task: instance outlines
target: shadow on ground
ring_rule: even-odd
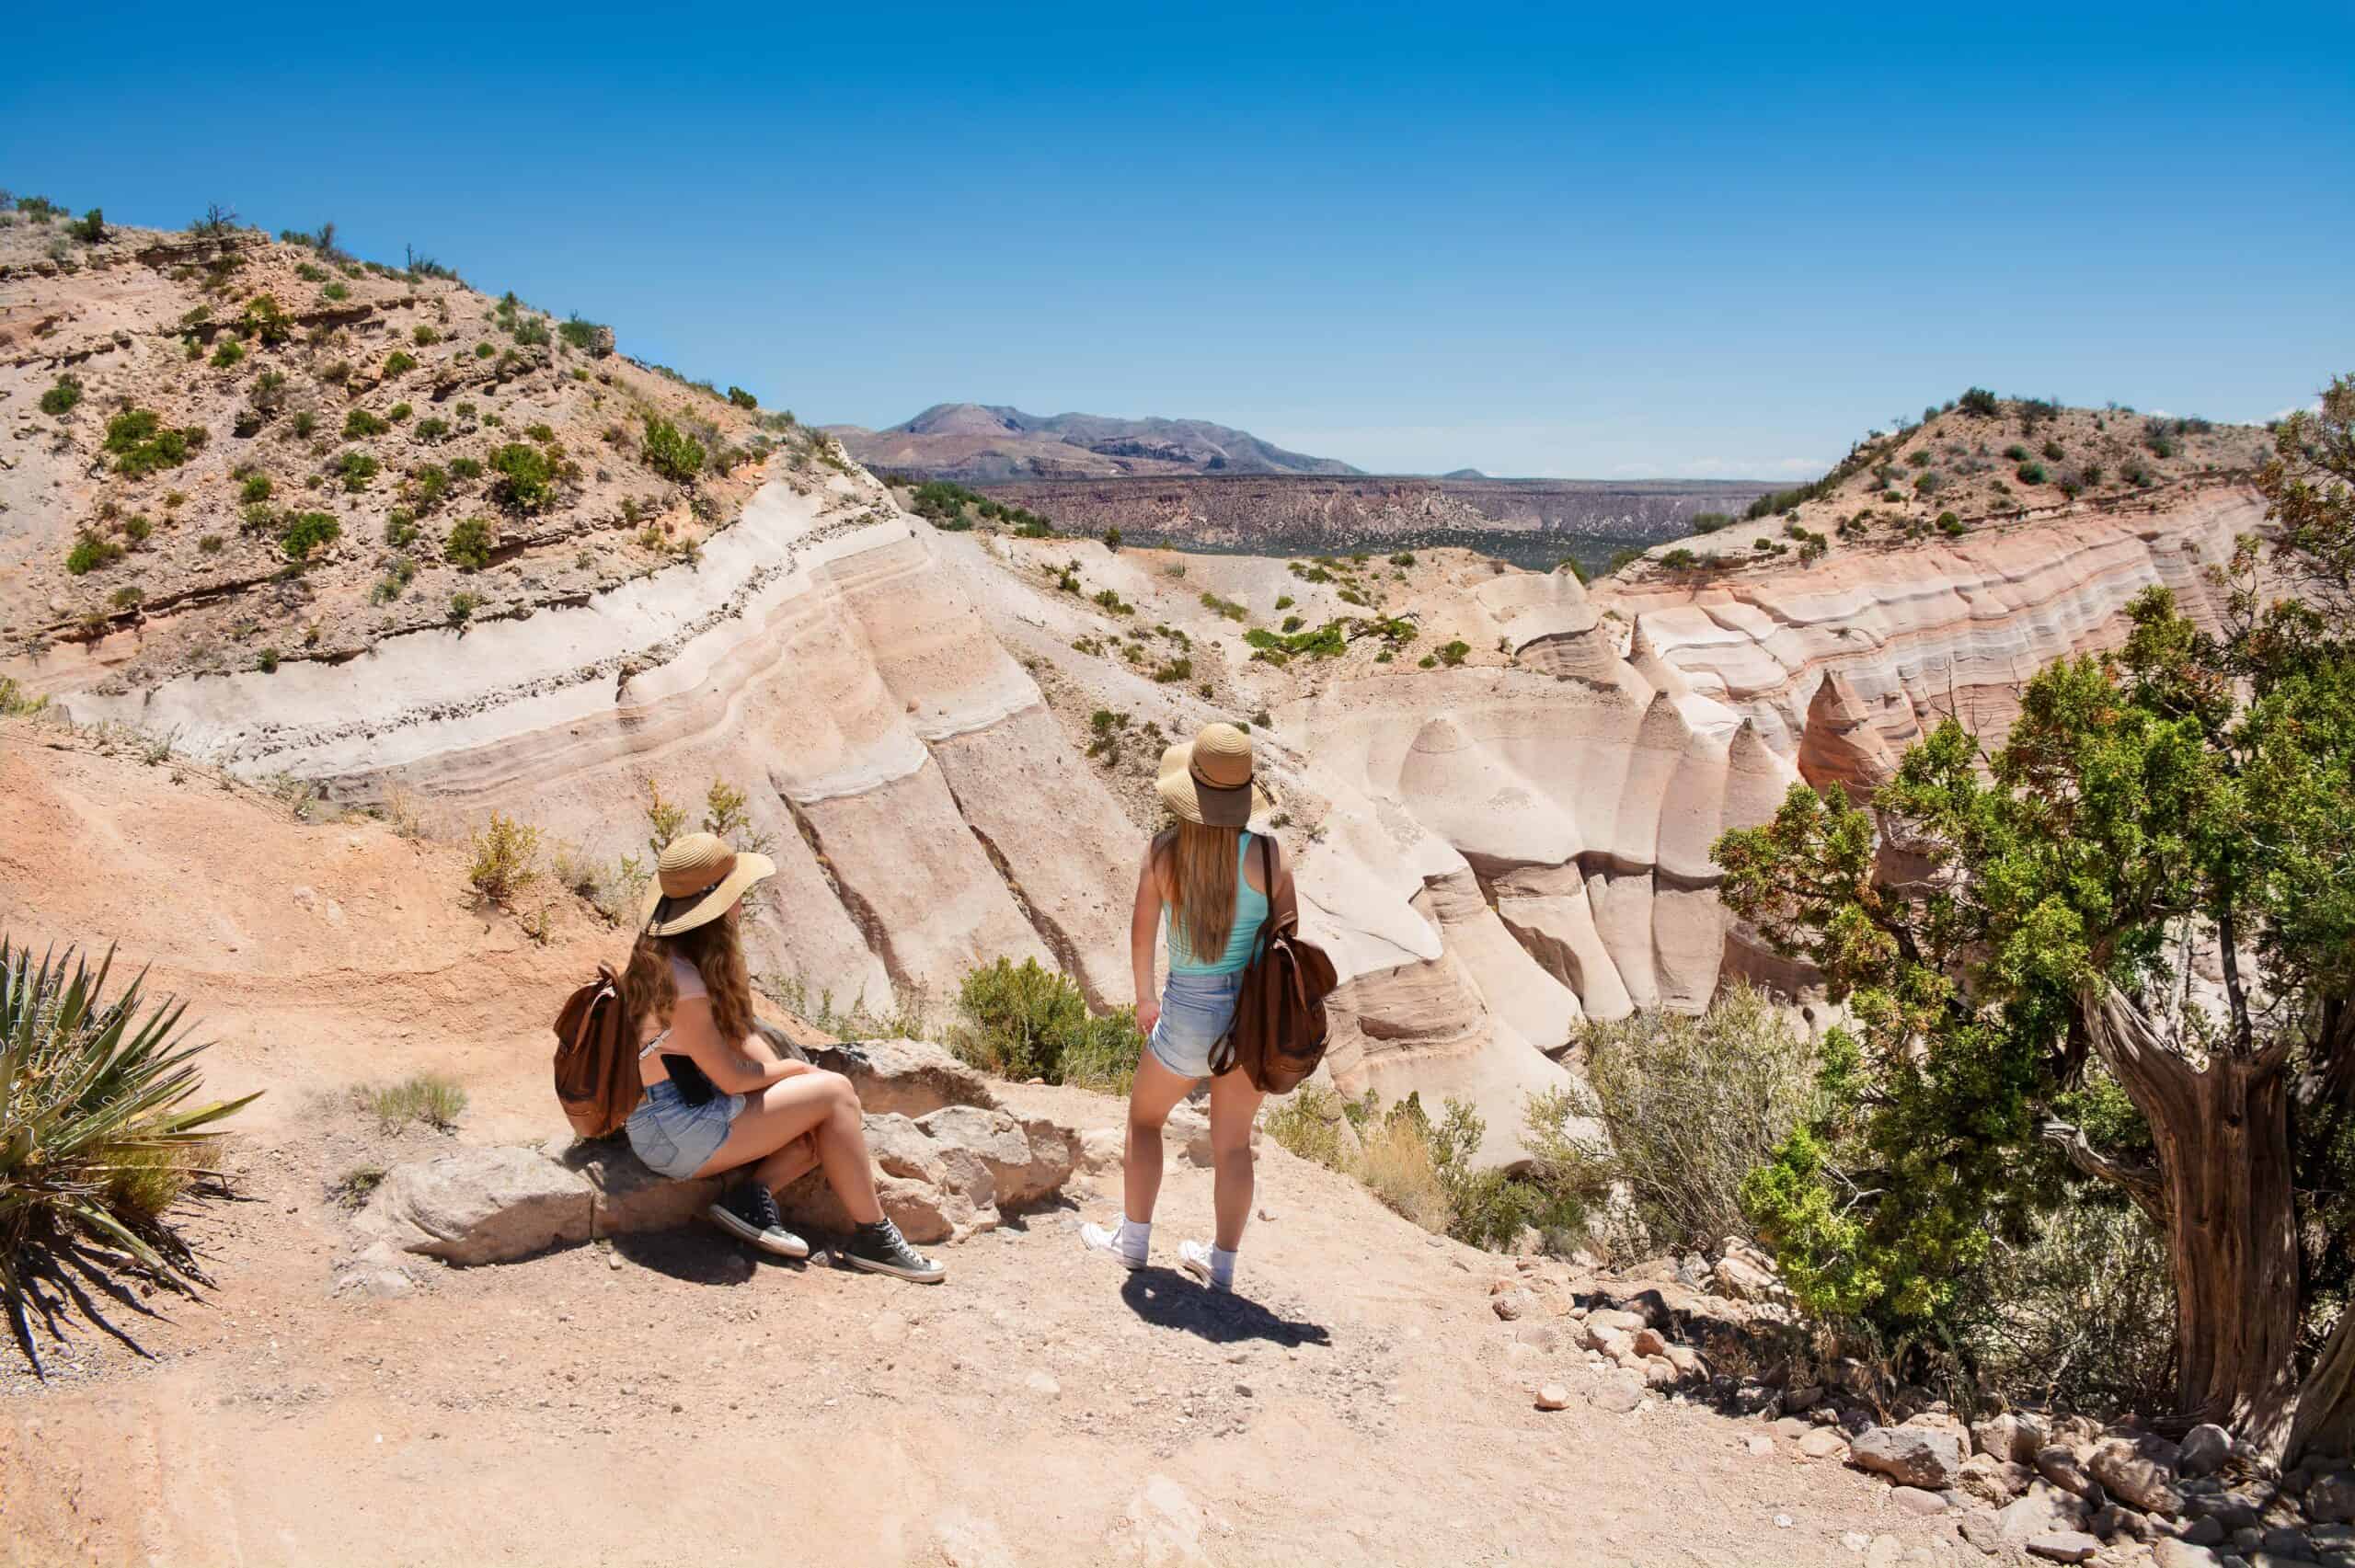
[[[1120,1291],[1122,1299],[1142,1320],[1155,1326],[1178,1330],[1219,1345],[1259,1339],[1287,1346],[1330,1345],[1330,1333],[1322,1324],[1284,1318],[1243,1295],[1212,1290],[1186,1276],[1166,1268],[1149,1267],[1131,1272]]]

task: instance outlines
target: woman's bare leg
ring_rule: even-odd
[[[761,1161],[755,1174],[766,1182],[774,1172],[788,1181],[809,1167],[796,1151],[798,1139],[814,1139],[817,1162],[823,1166],[830,1183],[854,1222],[869,1225],[882,1219],[864,1136],[863,1120],[855,1088],[840,1074],[820,1070],[795,1075],[750,1096],[731,1125],[728,1138],[696,1175],[709,1176]]]
[[[1150,1224],[1163,1175],[1164,1153],[1162,1129],[1172,1109],[1190,1090],[1195,1081],[1168,1070],[1149,1049],[1141,1054],[1130,1100],[1124,1156],[1124,1199],[1126,1219],[1138,1225]]]
[[[1250,1216],[1255,1188],[1255,1175],[1250,1137],[1253,1122],[1264,1095],[1239,1069],[1212,1079],[1210,1093],[1210,1118],[1214,1163],[1215,1245],[1224,1253],[1236,1251]]]

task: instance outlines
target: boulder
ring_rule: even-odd
[[[2220,1568],[2222,1559],[2206,1546],[2161,1536],[2150,1544],[2156,1568]]]
[[[1890,1500],[1903,1511],[1920,1516],[1931,1516],[1945,1513],[1948,1505],[1945,1498],[1936,1493],[1913,1486],[1901,1485],[1890,1488]]]
[[[1607,1413],[1631,1413],[1643,1400],[1646,1391],[1645,1381],[1638,1374],[1616,1370],[1599,1379],[1591,1395],[1591,1402]]]
[[[918,1040],[892,1038],[838,1043],[806,1048],[806,1054],[813,1065],[848,1077],[858,1093],[862,1109],[868,1116],[892,1113],[914,1118],[946,1106],[963,1105],[994,1108],[999,1104],[985,1076],[936,1045]]]
[[[2176,1445],[2157,1436],[2111,1438],[2097,1447],[2085,1466],[2088,1471],[2108,1492],[2146,1512],[2171,1516],[2181,1511],[2184,1498],[2175,1485],[2178,1451]]]
[[[2092,1500],[2099,1489],[2097,1484],[2072,1449],[2064,1445],[2054,1442],[2039,1450],[2035,1457],[2035,1469],[2050,1483],[2078,1497]]]
[[[377,1187],[359,1219],[361,1231],[410,1253],[434,1256],[461,1265],[510,1260],[591,1238],[595,1203],[587,1180],[534,1147],[466,1148],[395,1166]]]
[[[2322,1476],[2311,1483],[2305,1495],[2305,1510],[2310,1520],[2317,1524],[2355,1521],[2355,1475],[2344,1471]]]
[[[2027,1493],[1998,1511],[1996,1516],[1999,1532],[2004,1540],[2017,1545],[2036,1536],[2055,1531],[2081,1530],[2090,1520],[2092,1510],[2083,1500],[2044,1482],[2033,1482]]]
[[[638,1160],[623,1137],[551,1144],[546,1151],[585,1180],[592,1196],[592,1236],[606,1236],[675,1227],[701,1215],[724,1185],[722,1179],[676,1180],[661,1176]]]
[[[870,1150],[880,1173],[878,1191],[879,1204],[913,1243],[960,1241],[1000,1225],[1005,1209],[1036,1203],[1069,1181],[1081,1150],[1078,1135],[1040,1117],[1025,1122],[1001,1109],[950,1104],[913,1118],[898,1114],[868,1115],[866,1124]],[[788,1222],[831,1230],[849,1230],[850,1220],[820,1172],[811,1172],[779,1195],[779,1205]]]
[[[2000,1508],[2025,1491],[2034,1473],[2024,1466],[1982,1452],[1970,1455],[1963,1463],[1957,1484],[1964,1492]]]
[[[2180,1475],[2195,1477],[2211,1475],[2220,1469],[2232,1452],[2232,1436],[2226,1429],[2212,1424],[2202,1424],[2193,1427],[2185,1436],[2180,1446],[2178,1467]]]
[[[1714,1270],[1716,1287],[1726,1296],[1743,1301],[1763,1301],[1777,1293],[1779,1287],[1772,1273],[1745,1259],[1729,1254],[1719,1259]]]
[[[2079,1531],[2048,1531],[2030,1538],[2025,1543],[2025,1550],[2032,1556],[2056,1562],[2072,1563],[2088,1561],[2099,1551],[2102,1543],[2097,1537]]]
[[[2051,1441],[2045,1424],[2037,1416],[2007,1412],[1973,1423],[1970,1427],[1974,1451],[1998,1459],[2033,1466],[2038,1451]]]
[[[1936,1491],[1953,1484],[1959,1475],[1964,1456],[1960,1441],[1950,1432],[1929,1427],[1874,1427],[1858,1436],[1851,1445],[1851,1462],[1867,1471],[1887,1476],[1896,1483]]]
[[[1846,1436],[1835,1427],[1818,1427],[1798,1439],[1798,1447],[1800,1453],[1810,1459],[1841,1458],[1847,1454],[1850,1445]]]

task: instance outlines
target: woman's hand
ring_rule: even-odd
[[[1159,1018],[1161,1007],[1157,998],[1149,995],[1140,1001],[1134,1011],[1136,1027],[1141,1035],[1150,1036]]]

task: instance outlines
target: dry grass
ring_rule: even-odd
[[[453,1131],[468,1101],[464,1089],[443,1074],[419,1074],[396,1084],[361,1091],[361,1104],[376,1116],[382,1130],[396,1133],[413,1122],[422,1122],[441,1131]]]
[[[1453,1208],[1425,1132],[1410,1118],[1392,1116],[1368,1127],[1363,1136],[1362,1149],[1356,1163],[1359,1177],[1383,1204],[1426,1230],[1443,1234],[1453,1219]]]

